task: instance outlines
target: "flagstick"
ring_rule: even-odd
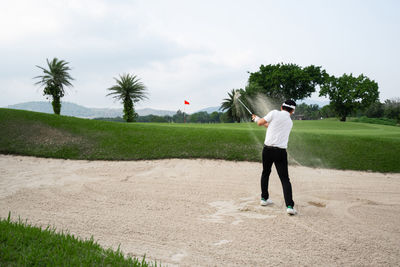
[[[186,103],[188,106],[189,104],[189,102],[185,100],[184,101],[184,108],[183,113],[184,119],[184,123],[186,123],[185,110]]]

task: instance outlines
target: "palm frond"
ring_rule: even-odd
[[[37,65],[35,66],[43,71],[44,75],[34,77],[34,79],[41,79],[34,84],[37,85],[46,86],[50,83],[52,84],[59,89],[55,90],[62,95],[64,94],[64,87],[73,87],[71,81],[74,80],[68,72],[72,69],[67,65],[70,63],[63,60],[59,60],[56,58],[51,59],[53,60],[46,59],[48,69]]]
[[[130,98],[133,102],[137,102],[148,98],[145,85],[138,79],[136,75],[126,74],[122,74],[117,78],[113,77],[117,84],[107,89],[112,93],[107,94],[107,96],[111,95],[115,98],[121,99],[122,100],[126,98]]]

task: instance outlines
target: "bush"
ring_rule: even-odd
[[[400,123],[400,98],[394,98],[396,99],[387,100],[385,101],[384,106],[384,116],[391,119],[397,120],[398,123]]]

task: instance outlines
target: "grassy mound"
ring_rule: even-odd
[[[231,124],[196,124],[138,123],[128,124],[84,119],[18,110],[0,109],[0,153],[72,159],[138,160],[147,159],[180,158],[203,158],[232,160],[261,161],[261,152],[265,134],[265,128],[257,126],[253,123]],[[400,152],[400,128],[392,126],[322,120],[320,121],[295,121],[289,144],[289,155],[292,160],[306,166],[386,172],[400,172],[400,165],[397,158]]]
[[[120,250],[114,251],[110,249],[105,250],[92,240],[81,240],[67,233],[56,233],[54,229],[48,227],[44,229],[30,225],[22,221],[12,222],[9,215],[8,219],[0,219],[0,266],[132,266],[136,267],[145,266],[156,266],[156,264],[148,264],[144,259],[140,261],[136,258],[124,257]]]

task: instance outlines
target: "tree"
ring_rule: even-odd
[[[107,89],[112,92],[106,95],[111,96],[116,99],[122,101],[124,106],[123,111],[124,113],[123,118],[128,122],[134,122],[138,116],[134,108],[134,103],[135,103],[148,98],[145,85],[138,79],[136,75],[126,74],[122,74],[124,75],[119,75],[119,80],[118,78],[114,78],[117,84]]]
[[[320,118],[321,117],[319,105],[313,104],[308,105],[304,103],[302,103],[296,106],[295,115],[303,119],[308,120],[315,120]]]
[[[233,123],[234,121],[230,115],[229,116],[228,112],[224,112],[223,114],[222,112],[218,114],[220,114],[220,122],[223,123]]]
[[[173,122],[178,123],[183,123],[184,121],[184,116],[188,114],[185,113],[180,110],[178,110],[172,117]]]
[[[231,89],[233,90],[229,93],[228,91],[228,98],[224,99],[221,105],[220,110],[226,111],[228,118],[234,121],[239,122],[240,122],[240,115],[239,110],[235,102],[235,94],[236,90],[235,89]]]
[[[383,117],[384,113],[384,104],[383,104],[378,101],[374,103],[372,103],[369,107],[368,106],[364,112],[365,115],[370,118],[379,118]]]
[[[389,99],[385,100],[384,107],[384,116],[391,119],[396,119],[398,123],[399,121],[400,123],[400,98],[392,98],[394,99]]]
[[[329,76],[321,67],[312,65],[303,68],[295,64],[285,64],[270,65],[261,65],[258,72],[250,73],[248,81],[248,85],[246,88],[246,93],[250,95],[254,95],[257,93],[261,93],[270,98],[274,102],[281,103],[288,99],[296,100],[300,100],[310,96],[316,90],[316,86],[321,86]]]
[[[191,114],[188,119],[191,123],[206,123],[210,121],[210,116],[207,112],[203,111],[201,112],[199,112]]]
[[[215,123],[219,123],[220,121],[220,113],[216,111],[215,111],[211,113],[210,116],[210,122]]]
[[[34,84],[44,86],[43,94],[47,96],[52,98],[52,102],[53,110],[55,114],[60,115],[61,107],[61,99],[65,94],[64,87],[72,86],[71,81],[75,79],[73,79],[68,72],[72,69],[67,65],[70,63],[63,60],[58,60],[57,58],[53,58],[52,62],[46,59],[48,67],[48,69],[35,65],[43,71],[44,75],[34,77],[34,79],[41,79]]]
[[[346,117],[355,110],[359,109],[363,109],[378,101],[379,97],[378,84],[362,74],[357,77],[353,77],[352,75],[343,74],[341,77],[337,78],[331,75],[327,81],[321,88],[319,96],[329,96],[330,100],[330,106],[340,118],[341,121],[346,121]]]
[[[320,110],[321,117],[325,118],[334,117],[335,117],[335,113],[332,108],[331,105],[327,105],[323,106]]]

